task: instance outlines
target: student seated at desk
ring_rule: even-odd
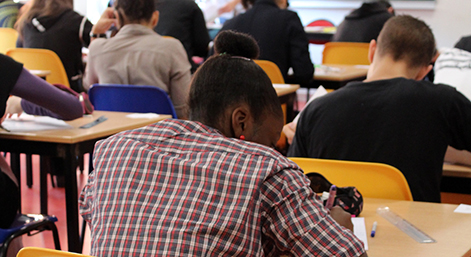
[[[337,28],[336,32],[331,41],[338,42],[360,42],[369,43],[372,39],[376,40],[383,26],[387,20],[395,15],[394,9],[388,0],[377,0],[375,1],[369,1],[362,4],[360,8],[354,10],[349,14],[344,19]]]
[[[315,100],[304,110],[298,122],[293,142],[288,152],[289,156],[376,162],[389,164],[397,168],[403,173],[409,184],[414,200],[421,201],[440,202],[440,186],[444,156],[449,145],[460,150],[471,150],[471,102],[453,87],[420,80],[433,68],[430,64],[435,52],[435,40],[431,30],[424,22],[409,16],[397,16],[388,20],[376,41],[371,42],[369,56],[371,63],[365,82],[351,82],[344,87]]]
[[[273,149],[280,135],[283,122],[283,116],[277,95],[269,78],[261,68],[245,55],[235,57],[227,47],[221,47],[222,54],[211,57],[200,67],[193,77],[189,99],[190,111],[190,121],[171,119],[138,129],[121,133],[97,143],[94,153],[94,170],[80,196],[79,202],[81,214],[91,227],[91,256],[203,256],[367,256],[361,242],[345,226],[350,227],[350,215],[335,207],[329,214],[310,187],[310,183],[298,166]]]
[[[111,27],[110,21],[116,22],[119,32],[111,39],[101,38],[94,39],[90,45],[88,60],[84,81],[84,85],[87,90],[93,84],[98,83],[142,85],[147,85],[159,87],[168,93],[175,108],[178,118],[186,118],[187,100],[191,75],[190,71],[191,66],[184,48],[179,40],[172,38],[165,38],[159,35],[153,30],[159,20],[159,12],[155,10],[154,0],[114,0],[115,9],[108,8],[97,23],[92,29],[92,33],[98,35],[103,34]]]
[[[4,55],[0,54],[0,113],[4,114],[2,120],[11,114],[24,112],[37,115],[44,115],[66,120],[70,120],[78,118],[83,115],[82,105],[76,97],[70,94],[57,89],[40,78],[33,75],[23,68],[23,65]],[[15,176],[11,170],[4,157],[0,154],[0,205],[3,209],[0,212],[0,228],[9,228],[19,210],[18,183]],[[9,256],[16,256],[16,254],[9,251]],[[19,246],[22,244],[17,241],[14,246]],[[10,247],[14,252],[16,247]]]
[[[231,30],[248,34],[254,37],[260,47],[260,59],[274,62],[278,67],[287,83],[294,83],[298,84],[307,83],[313,79],[314,67],[311,61],[308,47],[309,42],[299,17],[295,12],[286,9],[288,5],[288,0],[242,0],[242,4],[248,8],[246,12],[237,16],[230,20],[225,22],[221,31],[227,30]],[[288,77],[288,70],[292,68],[294,73],[292,77]]]

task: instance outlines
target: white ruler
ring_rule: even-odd
[[[377,209],[377,213],[384,218],[415,240],[420,243],[434,243],[437,241],[432,238],[416,227],[389,209],[389,207],[380,207]]]

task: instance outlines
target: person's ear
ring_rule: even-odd
[[[248,107],[244,105],[245,106],[240,106],[236,108],[232,111],[231,118],[231,124],[233,133],[235,138],[241,138],[242,135],[247,141],[252,134],[253,126],[253,122],[251,116],[251,114]]]
[[[153,27],[157,26],[159,19],[159,11],[156,10],[155,12],[154,10],[151,20],[152,23],[151,23]]]
[[[419,70],[415,79],[416,80],[421,81],[419,80],[423,80],[426,75],[433,69],[433,65],[429,64],[431,65],[424,66]]]
[[[373,61],[376,50],[377,44],[376,40],[372,39],[374,40],[371,40],[369,46],[368,59],[370,63],[370,65]]]

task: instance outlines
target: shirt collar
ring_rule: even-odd
[[[116,36],[124,36],[122,35],[129,36],[147,35],[152,34],[157,34],[155,31],[143,25],[137,24],[128,24],[124,26],[120,28],[120,29]]]

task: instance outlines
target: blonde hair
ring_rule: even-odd
[[[15,27],[19,34],[22,39],[23,35],[23,29],[26,24],[30,22],[33,18],[37,18],[47,16],[56,16],[61,14],[67,10],[73,9],[73,0],[31,0],[31,3],[28,9],[20,17],[15,25]]]

